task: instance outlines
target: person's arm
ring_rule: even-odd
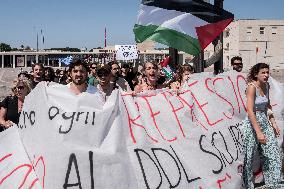
[[[248,85],[247,90],[247,108],[248,118],[249,118],[254,129],[256,133],[258,141],[263,144],[267,143],[266,142],[266,138],[262,131],[261,130],[256,118],[255,111],[254,113],[254,108],[255,98],[256,90],[255,86],[251,85]]]
[[[2,125],[6,128],[8,128],[12,126],[13,124],[13,122],[9,120],[5,121],[6,113],[7,113],[7,109],[3,107],[1,107],[0,110],[0,125]]]
[[[280,136],[280,130],[276,123],[275,118],[273,113],[271,103],[270,105],[270,100],[269,95],[270,97],[269,92],[270,87],[268,84],[268,96],[269,100],[268,98],[269,102],[268,105],[267,116],[270,122],[272,127],[274,130],[276,137]]]

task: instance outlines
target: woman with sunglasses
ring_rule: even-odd
[[[29,80],[24,80],[16,79],[15,81],[14,79],[12,90],[13,94],[12,96],[8,96],[2,101],[1,106],[2,106],[0,110],[0,125],[2,130],[3,130],[10,127],[14,124],[18,124],[19,120],[20,113],[21,113],[25,97],[26,96],[28,95],[31,90],[31,85]]]

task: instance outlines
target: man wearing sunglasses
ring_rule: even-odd
[[[88,79],[88,84],[91,85],[96,86],[98,83],[98,79],[96,78],[97,64],[98,63],[91,63],[90,66],[90,73]]]
[[[238,72],[241,72],[243,68],[242,58],[238,56],[236,56],[232,58],[231,61],[231,66],[234,68],[232,69]]]
[[[132,91],[128,83],[125,79],[121,77],[121,70],[119,65],[118,62],[114,61],[112,61],[108,63],[108,65],[111,71],[111,77],[110,82],[113,86],[113,88],[117,87],[124,91],[128,91],[128,92]]]

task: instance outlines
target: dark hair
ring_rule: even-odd
[[[130,65],[126,63],[122,65],[122,68],[130,68]]]
[[[109,66],[108,65],[104,65],[100,67],[99,67],[96,72],[96,74],[97,76],[102,75],[109,75],[111,72],[111,70]]]
[[[34,71],[35,66],[38,66],[42,68],[43,69],[44,69],[44,65],[41,63],[34,63],[36,64],[32,64],[32,70]]]
[[[176,80],[181,83],[183,74],[185,71],[188,71],[192,74],[194,71],[193,65],[192,67],[190,64],[185,64],[181,66],[180,65],[177,72],[177,76]]]
[[[111,69],[112,69],[112,65],[116,64],[119,65],[119,63],[115,61],[110,61],[108,64],[108,65],[110,68]]]
[[[234,56],[231,60],[231,65],[233,65],[235,60],[238,60],[242,62],[242,58],[238,56]]]
[[[247,82],[249,83],[253,81],[256,81],[257,79],[256,75],[258,74],[260,70],[265,68],[269,69],[269,65],[265,63],[258,63],[252,67],[249,72],[247,78]]]
[[[70,74],[72,70],[77,66],[81,66],[85,68],[87,72],[89,72],[89,68],[86,62],[85,62],[80,59],[76,59],[72,61],[69,65],[68,71]]]
[[[46,78],[46,76],[44,72],[45,77],[45,81],[54,81],[55,77],[55,73],[53,68],[51,67],[46,67],[45,66],[44,71],[48,70],[50,75],[48,76],[51,78]]]

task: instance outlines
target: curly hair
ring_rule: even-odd
[[[249,72],[247,78],[247,82],[249,83],[253,81],[256,81],[257,79],[256,75],[258,74],[260,70],[265,68],[269,69],[269,65],[265,63],[258,63],[252,67]]]
[[[191,75],[194,71],[194,68],[189,64],[185,64],[180,66],[179,67],[177,71],[176,81],[177,81],[181,83],[183,78],[183,73],[187,71],[191,73]]]
[[[17,86],[21,83],[27,88],[28,92],[28,95],[31,91],[32,89],[31,85],[32,87],[31,81],[27,79],[18,79],[18,78],[14,80],[13,83],[13,84],[11,89],[14,95],[17,95]]]

